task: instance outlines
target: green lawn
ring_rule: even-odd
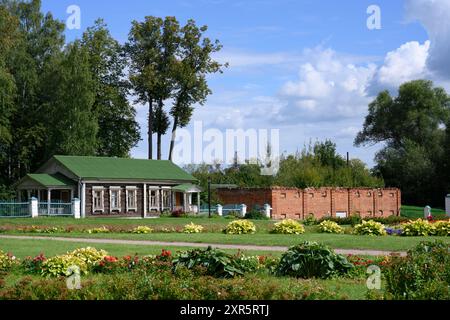
[[[49,257],[72,251],[78,248],[89,247],[106,250],[109,254],[120,257],[127,255],[132,255],[137,254],[141,256],[160,254],[163,248],[164,249],[174,252],[186,250],[193,248],[187,247],[157,246],[129,245],[127,244],[97,244],[78,242],[80,243],[75,243],[60,241],[45,240],[13,239],[0,239],[0,250],[6,252],[10,252],[20,259],[30,256],[34,257],[42,253]],[[244,250],[240,252],[250,255],[266,255],[277,256],[281,255],[281,252],[250,250]],[[232,254],[237,253],[238,250],[222,250]]]
[[[409,218],[424,218],[424,207],[411,206],[403,205],[401,209],[401,216]],[[441,218],[446,216],[446,214],[445,210],[432,208],[431,211],[432,215],[437,218]]]
[[[217,233],[190,234],[172,233],[159,233],[138,235],[132,234],[99,234],[72,233],[68,234],[35,234],[41,236],[81,238],[119,239],[130,240],[144,240],[155,241],[178,242],[229,244],[235,244],[269,246],[291,246],[303,241],[316,241],[327,245],[332,248],[345,249],[366,249],[396,251],[404,251],[412,248],[422,241],[427,240],[441,240],[445,242],[450,242],[450,238],[446,237],[398,237],[390,236],[378,237],[351,235],[323,234],[317,233],[306,233],[302,235],[279,235],[258,233],[253,235],[229,235]],[[24,236],[32,236],[32,234],[20,234]]]

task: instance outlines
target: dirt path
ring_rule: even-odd
[[[169,242],[157,241],[135,240],[109,239],[76,238],[49,237],[35,236],[20,236],[0,235],[0,239],[34,240],[64,241],[65,242],[79,242],[97,244],[112,244],[154,246],[188,247],[195,247],[202,248],[210,246],[215,248],[224,249],[234,249],[262,251],[270,251],[279,252],[286,251],[289,247],[279,246],[261,246],[257,245],[235,244],[198,243],[182,242]],[[335,253],[346,255],[350,254],[355,255],[386,256],[392,254],[400,254],[401,256],[405,256],[407,252],[396,252],[376,250],[348,249],[334,249]]]

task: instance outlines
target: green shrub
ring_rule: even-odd
[[[188,234],[199,233],[203,232],[204,228],[203,226],[194,224],[192,221],[191,223],[184,226],[183,233],[184,233]]]
[[[362,222],[362,218],[358,215],[351,215],[351,216],[343,218],[333,217],[326,217],[319,220],[319,222],[327,221],[331,221],[335,222],[340,225],[349,225],[354,226],[361,223]]]
[[[18,264],[18,260],[15,256],[10,253],[4,253],[4,252],[0,250],[0,272],[3,272],[11,270],[14,266]]]
[[[378,222],[372,221],[374,220],[371,220],[367,221],[362,221],[362,223],[355,226],[354,229],[354,234],[360,235],[381,236],[387,235],[387,233],[384,225]]]
[[[75,266],[79,268],[81,274],[88,274],[88,267],[85,261],[78,257],[68,254],[64,255],[61,255],[50,258],[44,261],[42,265],[41,275],[45,277],[50,277],[67,276],[71,275],[70,268]]]
[[[309,215],[307,218],[302,221],[303,225],[307,226],[311,226],[319,224],[318,223],[317,219],[313,216],[315,215]]]
[[[34,274],[40,274],[42,269],[42,264],[47,260],[43,253],[42,253],[34,258],[28,257],[22,262],[22,267],[25,272],[25,273]]]
[[[154,231],[153,230],[153,229],[147,226],[139,226],[132,229],[131,233],[136,234],[148,234]]]
[[[268,220],[271,218],[266,217],[266,215],[261,211],[257,210],[253,210],[245,214],[245,219],[254,220]]]
[[[432,235],[434,232],[434,226],[427,221],[422,219],[416,219],[418,220],[411,221],[407,223],[402,225],[402,229],[403,231],[402,235],[407,236],[425,236]]]
[[[353,265],[343,256],[335,254],[331,249],[319,243],[306,241],[298,245],[291,247],[288,251],[283,254],[275,271],[278,276],[290,276],[300,278],[320,278],[324,279],[336,275],[342,275],[347,273],[353,269]]]
[[[80,248],[68,253],[67,254],[75,257],[80,259],[86,263],[86,264],[89,268],[95,265],[100,261],[106,256],[109,254],[104,250],[98,250],[94,248],[90,247],[86,247],[88,248]]]
[[[433,234],[437,236],[450,236],[450,221],[439,221],[433,224],[434,227]]]
[[[256,231],[256,226],[251,221],[247,220],[237,220],[230,222],[227,226],[224,231],[227,234],[254,234]]]
[[[383,273],[386,279],[386,285],[387,297],[399,300],[435,300],[439,299],[446,300],[450,300],[450,244],[437,241],[435,242],[422,242],[415,248],[409,251],[407,257],[395,257],[387,266]]]
[[[303,234],[305,231],[305,227],[304,229],[303,225],[296,221],[291,219],[287,219],[280,222],[274,224],[274,228],[272,229],[272,233],[279,234]]]
[[[335,222],[334,221],[330,221],[324,220],[326,221],[322,221],[319,225],[319,232],[323,233],[340,234],[344,233],[344,229]]]
[[[338,294],[312,281],[282,281],[278,278],[272,277],[262,277],[258,274],[227,279],[193,275],[191,271],[181,267],[175,274],[168,270],[151,273],[143,272],[135,272],[120,274],[104,275],[98,275],[94,278],[86,279],[82,277],[81,290],[69,290],[64,279],[44,279],[36,280],[30,277],[19,279],[7,287],[0,287],[0,300],[229,300],[317,300],[321,299],[334,300],[341,298]]]
[[[108,233],[110,232],[110,230],[104,226],[102,227],[90,229],[87,230],[87,233],[91,234]]]
[[[209,247],[206,249],[197,249],[181,252],[173,261],[174,271],[181,267],[185,267],[189,269],[199,268],[204,268],[206,274],[215,277],[232,277],[244,274],[245,270],[238,262],[236,258],[231,255],[221,251]]]

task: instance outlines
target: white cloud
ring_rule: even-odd
[[[329,49],[315,48],[317,49],[307,51],[307,55],[311,58],[311,62],[303,64],[300,68],[298,80],[286,82],[282,87],[279,94],[279,99],[287,104],[278,116],[278,122],[312,122],[334,121],[349,118],[359,117],[366,112],[369,99],[366,94],[366,88],[376,71],[376,66],[371,63],[359,66],[348,63],[348,59]]]
[[[428,69],[434,72],[441,77],[445,79],[450,79],[450,65],[449,61],[450,53],[450,0],[406,0],[406,15],[409,20],[417,20],[424,26],[428,33],[431,45],[427,62]]]
[[[376,80],[380,85],[392,88],[392,87],[396,88],[403,83],[411,80],[425,77],[427,73],[426,64],[427,59],[430,46],[430,41],[426,41],[422,46],[419,42],[414,41],[403,44],[400,48],[390,52],[386,55],[384,64],[378,71]]]

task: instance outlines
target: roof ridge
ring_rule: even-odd
[[[52,157],[57,158],[81,158],[100,159],[109,159],[128,160],[132,160],[151,161],[159,161],[170,162],[174,164],[172,161],[168,160],[147,159],[137,158],[133,158],[117,157],[97,156],[86,156],[68,155],[55,155]]]

